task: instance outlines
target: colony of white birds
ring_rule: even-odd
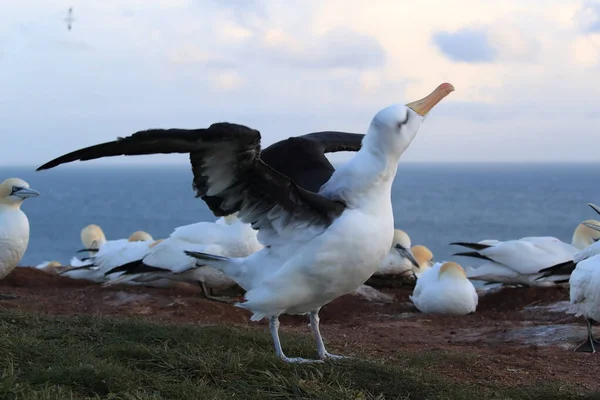
[[[337,170],[332,169],[322,182],[301,181],[301,177],[292,175],[317,168],[317,161],[303,161],[310,165],[284,171],[260,152],[259,132],[238,125],[216,124],[207,129],[192,132],[155,130],[139,132],[128,138],[70,153],[39,168],[46,169],[66,162],[118,155],[148,154],[147,145],[177,134],[178,141],[192,143],[171,152],[190,152],[195,179],[193,187],[216,215],[223,215],[215,222],[202,222],[176,228],[168,238],[155,240],[146,232],[136,231],[128,239],[107,240],[99,225],[87,225],[81,232],[83,258],[73,257],[69,266],[47,261],[36,268],[73,278],[90,280],[107,286],[117,283],[162,286],[183,282],[199,285],[207,299],[222,301],[230,300],[213,296],[213,290],[239,286],[245,290],[244,300],[234,305],[249,310],[253,320],[268,319],[277,356],[287,362],[321,362],[342,357],[327,352],[320,333],[318,313],[321,307],[340,296],[350,293],[373,299],[382,299],[364,283],[372,277],[393,275],[417,282],[410,298],[419,312],[464,315],[477,311],[478,294],[470,280],[480,280],[490,283],[535,286],[570,284],[572,312],[585,317],[588,325],[588,338],[577,350],[594,352],[599,343],[593,337],[591,322],[600,318],[600,222],[585,220],[575,230],[571,245],[552,237],[527,237],[509,241],[485,240],[475,243],[452,243],[472,250],[457,255],[481,259],[482,265],[464,268],[455,262],[435,262],[432,252],[423,245],[412,246],[408,233],[394,228],[391,198],[391,186],[401,156],[416,135],[425,115],[454,89],[450,84],[443,84],[424,99],[402,106],[388,106],[375,115],[353,159]],[[0,185],[0,279],[8,275],[21,260],[29,242],[29,222],[20,207],[24,199],[40,195],[21,179],[11,178]],[[287,357],[282,349],[279,338],[279,315],[284,314],[308,314],[317,345],[319,360]],[[105,153],[91,156],[82,153],[105,148]],[[344,145],[323,152],[350,149]]]

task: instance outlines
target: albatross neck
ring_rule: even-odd
[[[363,147],[352,159],[335,171],[331,178],[322,188],[320,193],[328,198],[343,201],[349,208],[361,208],[368,204],[379,203],[379,199],[388,203],[391,195],[391,186],[397,170],[397,159],[375,152]]]

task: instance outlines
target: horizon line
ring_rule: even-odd
[[[470,161],[451,161],[447,160],[435,161],[412,161],[400,161],[399,165],[414,164],[428,165],[435,164],[454,164],[458,165],[465,164],[476,164],[507,165],[528,164],[535,165],[600,165],[600,161],[526,161],[522,160],[508,161],[480,161],[476,160]],[[69,168],[78,163],[78,168],[82,167],[86,168],[103,167],[162,167],[160,166],[173,167],[184,166],[189,167],[189,162],[157,163],[142,163],[136,162],[129,164],[124,164],[120,162],[112,163],[92,163],[81,162],[77,163],[72,163],[64,164],[63,167]],[[26,164],[0,164],[0,168],[28,168],[37,169],[40,165]],[[332,162],[333,165],[344,164],[344,160],[339,162]]]

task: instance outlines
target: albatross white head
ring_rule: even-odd
[[[363,146],[372,152],[386,155],[393,163],[397,162],[399,158],[408,147],[416,135],[421,125],[424,116],[437,104],[445,97],[453,91],[454,87],[448,83],[443,83],[436,88],[432,93],[422,99],[405,105],[392,105],[385,108],[380,111],[374,116],[366,136],[363,141]]]
[[[389,192],[396,173],[398,161],[403,153],[408,147],[418,132],[424,117],[433,107],[455,89],[450,83],[442,83],[432,93],[420,100],[404,105],[394,105],[384,108],[375,115],[362,142],[362,148],[350,161],[335,171],[330,180],[321,187],[319,193],[326,197],[336,200],[341,200],[350,208],[356,208],[369,202],[375,209],[380,206],[370,199],[380,197],[381,191]]]
[[[28,183],[21,179],[17,178],[8,178],[0,186],[0,204],[11,207],[19,208],[25,199],[32,197],[36,197],[40,195],[38,191],[31,189]]]

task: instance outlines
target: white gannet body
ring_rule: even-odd
[[[42,263],[35,266],[35,268],[51,274],[57,274],[61,271],[67,268],[57,261],[47,261]]]
[[[134,260],[153,243],[153,239],[148,233],[141,231],[136,231],[127,239],[108,240],[100,246],[95,255],[85,260],[80,260],[74,256],[71,262],[71,267],[64,270],[59,274],[75,279],[83,279],[95,282],[102,282],[106,281],[105,272],[114,267]]]
[[[166,279],[197,284],[201,286],[205,297],[212,300],[223,300],[213,296],[210,292],[214,289],[224,289],[236,285],[235,281],[222,272],[208,266],[196,268],[196,259],[185,254],[185,250],[204,252],[215,255],[231,257],[245,257],[263,248],[257,239],[257,231],[252,228],[250,224],[243,223],[233,214],[218,220],[214,223],[208,222],[201,222],[176,228],[170,237],[150,247],[145,254],[127,265],[114,268],[115,280],[109,281],[104,285],[126,281],[149,282],[159,279]]]
[[[472,252],[458,253],[454,254],[487,260],[482,264],[476,267],[465,268],[469,279],[508,284],[520,284],[530,286],[549,286],[554,285],[556,281],[566,281],[569,275],[563,276],[556,275],[542,281],[540,271],[552,266],[570,261],[581,250],[576,246],[585,246],[589,243],[593,243],[596,237],[600,237],[600,233],[589,228],[582,222],[575,230],[573,237],[573,244],[567,244],[554,237],[525,237],[520,239],[501,242],[485,241],[488,243],[454,243],[476,250]]]
[[[24,200],[30,197],[39,196],[39,192],[31,189],[28,183],[18,178],[9,178],[0,185],[0,280],[10,274],[20,261],[28,247],[30,230],[28,218],[20,207]],[[6,299],[13,298],[13,296],[1,296]]]
[[[571,306],[568,312],[573,313],[577,316],[584,316],[586,319],[588,331],[587,339],[575,349],[575,351],[588,352],[595,352],[600,350],[600,343],[594,337],[592,329],[592,325],[593,321],[600,321],[600,255],[595,255],[590,258],[583,260],[577,264],[569,279],[570,289],[570,300]]]
[[[465,272],[461,266],[453,262],[447,262],[443,263],[438,263],[424,272],[417,282],[412,295],[410,298],[419,311],[426,313],[431,313],[457,315],[465,315],[475,311],[478,303],[478,296],[473,285],[467,278]]]

